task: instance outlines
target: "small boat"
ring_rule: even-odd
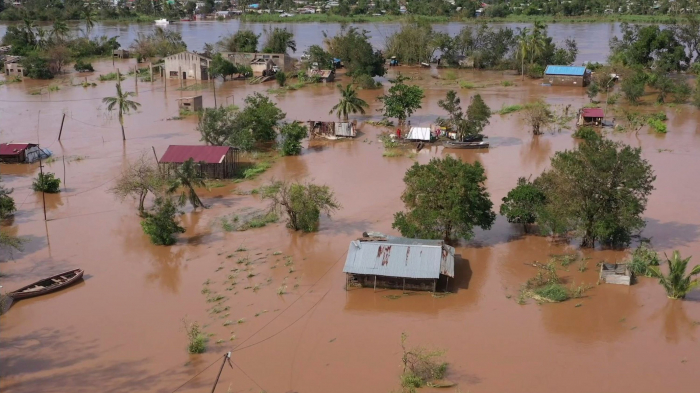
[[[36,282],[9,293],[7,295],[11,297],[15,300],[30,298],[46,294],[71,285],[81,279],[84,273],[83,269],[75,269],[62,273],[58,274]]]
[[[193,20],[190,18],[181,18],[180,21],[188,22]]]
[[[159,20],[155,20],[155,24],[158,25],[168,25],[169,23],[170,22],[166,19],[157,19]]]
[[[483,141],[484,136],[482,135],[475,135],[471,136],[468,136],[462,139],[462,142],[479,142]]]
[[[446,141],[444,144],[444,148],[461,149],[480,149],[489,147],[489,143],[481,141],[473,142]]]
[[[430,64],[426,62],[422,62],[420,63],[421,67],[428,68],[430,68]]]

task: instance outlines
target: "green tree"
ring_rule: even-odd
[[[344,27],[340,33],[332,38],[328,38],[324,32],[324,41],[331,56],[340,59],[347,70],[347,75],[352,76],[356,76],[366,74],[372,77],[377,76],[383,76],[386,71],[384,58],[381,51],[375,51],[369,41],[368,31],[364,30],[360,31],[355,27],[350,27],[346,29]]]
[[[224,36],[221,40],[217,42],[217,46],[223,51],[232,52],[257,52],[258,42],[260,36],[255,34],[250,30],[238,30],[235,34]]]
[[[59,193],[61,180],[55,177],[54,173],[47,172],[49,173],[39,173],[33,181],[32,186],[33,191],[41,191],[47,193]]]
[[[591,103],[593,101],[598,94],[600,90],[600,89],[597,83],[593,82],[591,82],[587,88],[587,94]]]
[[[0,176],[0,219],[6,218],[12,215],[16,210],[16,208],[14,200],[11,196],[13,189],[9,189],[2,185],[2,180]]]
[[[272,31],[268,32],[267,40],[263,48],[263,53],[286,53],[288,48],[289,49],[296,53],[296,42],[293,38],[294,34],[285,28],[274,28]]]
[[[641,71],[637,71],[623,79],[621,85],[621,89],[629,102],[633,104],[637,104],[640,97],[644,95],[647,78],[645,74]]]
[[[155,162],[143,155],[138,159],[129,163],[117,179],[115,185],[109,189],[120,201],[130,197],[138,201],[138,213],[143,217],[145,214],[144,202],[149,192],[157,196],[163,195],[166,184],[166,180],[162,171],[160,171]]]
[[[286,75],[283,71],[279,71],[275,74],[275,78],[279,86],[282,87],[285,85],[286,81]]]
[[[199,163],[195,163],[192,157],[180,165],[176,167],[171,175],[171,180],[169,188],[169,194],[181,189],[181,193],[178,200],[179,205],[183,206],[188,200],[195,210],[198,207],[206,208],[197,194],[195,188],[196,187],[206,188],[206,187]]]
[[[506,197],[502,198],[503,203],[500,208],[500,214],[506,217],[509,223],[523,224],[525,232],[528,233],[528,224],[534,224],[537,220],[538,214],[546,202],[546,197],[544,192],[527,179],[523,177],[520,177],[515,188],[509,191]]]
[[[464,115],[461,106],[461,99],[457,95],[456,91],[450,89],[446,94],[446,98],[444,99],[438,100],[438,106],[447,112],[449,116],[448,122],[453,129],[458,129],[459,125],[463,120]]]
[[[338,103],[330,110],[329,114],[336,113],[339,119],[342,118],[346,123],[349,119],[349,113],[358,113],[365,114],[365,108],[369,107],[367,102],[357,96],[357,91],[351,84],[347,84],[344,89],[340,83],[337,87],[341,94],[341,97]]]
[[[271,210],[285,212],[288,218],[286,226],[294,230],[301,230],[305,232],[314,232],[318,230],[321,211],[329,216],[333,211],[337,210],[341,207],[335,198],[334,194],[328,186],[321,186],[309,183],[307,184],[276,181],[269,185],[262,188],[261,194],[263,199],[269,199],[271,202]]]
[[[333,57],[321,47],[317,45],[313,45],[308,49],[309,58],[308,63],[309,67],[315,63],[319,65],[319,68],[324,69],[329,69],[333,67]]]
[[[539,223],[546,231],[563,234],[572,231],[581,236],[583,247],[593,247],[596,241],[612,246],[626,245],[634,232],[642,229],[645,224],[642,215],[646,208],[648,196],[654,188],[652,184],[656,178],[650,164],[641,157],[641,148],[635,148],[605,139],[593,139],[581,144],[575,149],[556,153],[551,161],[551,168],[535,180],[535,185],[544,191],[547,201],[540,218]]]
[[[669,268],[669,272],[666,276],[661,272],[658,266],[649,266],[647,271],[649,272],[651,277],[658,278],[660,283],[666,291],[669,298],[674,299],[682,299],[692,290],[700,286],[700,282],[697,278],[693,279],[693,276],[700,274],[700,265],[695,266],[686,276],[687,265],[691,257],[682,259],[678,250],[673,252],[671,259],[666,258]]]
[[[219,107],[217,108],[205,108],[200,114],[197,129],[200,132],[202,141],[208,144],[216,146],[234,146],[244,151],[249,151],[253,149],[255,142],[252,130],[248,124],[244,124],[239,115],[241,113],[234,107]]]
[[[178,233],[184,233],[185,229],[176,222],[175,217],[179,213],[177,208],[170,198],[164,198],[160,197],[156,199],[155,206],[152,212],[145,213],[145,216],[141,223],[142,228],[145,234],[149,236],[152,243],[156,245],[173,245],[176,241],[175,235]]]
[[[541,100],[527,105],[523,114],[525,120],[532,128],[533,135],[540,135],[543,133],[542,129],[547,127],[554,122],[554,114],[548,104]]]
[[[94,20],[97,16],[95,9],[92,7],[91,3],[85,3],[82,10],[82,16],[85,21],[85,34],[89,37],[91,31],[94,27]]]
[[[382,110],[385,117],[394,118],[398,120],[399,125],[403,125],[407,118],[418,109],[421,108],[421,102],[424,97],[424,90],[418,86],[412,85],[406,85],[403,81],[407,79],[400,74],[391,82],[392,84],[387,95],[383,95],[378,98],[384,105]]]
[[[280,135],[282,139],[280,149],[283,155],[287,156],[294,155],[301,155],[302,146],[301,141],[308,136],[308,128],[299,122],[296,121],[291,123],[287,123],[280,127]]]
[[[211,65],[209,70],[211,77],[216,77],[221,76],[225,82],[226,78],[231,76],[237,73],[237,69],[233,63],[227,59],[223,58],[222,53],[217,53],[212,59]]]
[[[57,40],[62,41],[66,38],[69,33],[69,29],[65,21],[61,20],[55,20],[50,34],[51,37]]]
[[[472,97],[466,113],[469,133],[467,135],[480,135],[487,124],[491,124],[489,120],[492,114],[490,108],[485,103],[479,93]]]
[[[120,123],[123,139],[126,140],[125,136],[123,116],[125,114],[129,114],[132,110],[137,111],[141,104],[128,98],[137,95],[133,92],[123,92],[120,83],[121,76],[118,75],[116,86],[116,96],[103,98],[103,103],[107,105],[107,111],[111,112],[116,109],[118,112],[118,118]]]
[[[29,78],[36,79],[53,79],[54,75],[50,69],[48,60],[45,56],[35,51],[32,51],[25,57],[20,60],[20,62],[25,71],[25,73]]]
[[[489,229],[495,220],[495,214],[492,210],[493,205],[484,186],[486,178],[483,166],[478,161],[473,164],[466,163],[447,155],[444,159],[433,158],[427,165],[414,164],[406,173],[404,177],[406,188],[401,198],[406,206],[406,212],[396,212],[392,227],[399,230],[403,236],[414,238],[437,239],[463,238],[467,240],[473,238],[473,227],[478,226],[484,229]]]
[[[248,96],[245,100],[246,106],[241,112],[238,117],[241,125],[248,129],[252,130],[253,136],[257,142],[267,142],[274,141],[276,137],[276,128],[279,122],[285,118],[286,114],[279,109],[276,104],[269,99],[269,97],[256,92]]]

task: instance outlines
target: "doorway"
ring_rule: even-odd
[[[186,72],[182,72],[182,79],[187,79]]]

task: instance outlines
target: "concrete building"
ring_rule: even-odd
[[[178,105],[178,110],[186,110],[194,112],[198,111],[203,109],[203,104],[202,95],[197,95],[199,96],[183,97],[177,99]]]
[[[4,72],[7,77],[12,77],[16,76],[23,77],[25,76],[25,71],[23,67],[20,63],[21,57],[17,56],[6,56],[5,61]]]
[[[553,86],[578,86],[583,87],[587,86],[590,81],[591,72],[586,67],[578,66],[570,66],[548,65],[544,74],[544,79],[545,83],[548,83]]]
[[[222,52],[222,56],[226,57],[235,64],[246,65],[252,65],[252,63],[258,59],[266,60],[270,60],[281,70],[287,72],[293,70],[293,60],[287,53],[255,53],[233,52]]]
[[[209,71],[211,64],[211,59],[195,53],[186,51],[169,56],[164,59],[164,70],[166,78],[175,79],[209,80]]]
[[[269,75],[272,71],[275,64],[271,59],[256,58],[249,64],[253,72],[253,76],[265,76]]]

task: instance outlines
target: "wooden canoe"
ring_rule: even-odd
[[[443,144],[445,148],[460,149],[475,149],[488,148],[490,143],[486,142],[463,142],[451,141],[447,141]]]
[[[36,282],[9,293],[7,295],[16,300],[34,297],[46,294],[71,285],[82,278],[84,271],[81,269],[76,269],[61,273]]]

